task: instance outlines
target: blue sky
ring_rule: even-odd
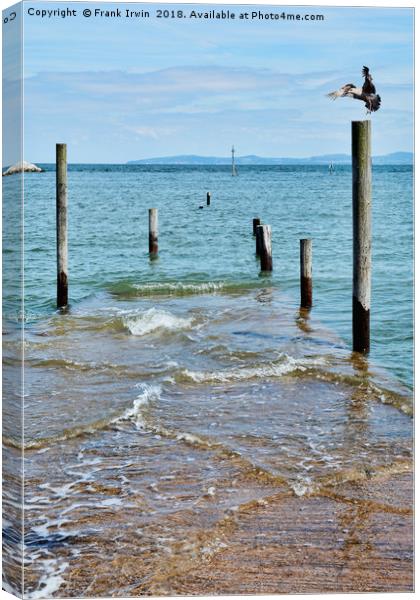
[[[371,68],[382,102],[380,111],[373,115],[373,153],[380,154],[401,150],[412,151],[413,100],[412,9],[300,7],[257,7],[264,12],[317,13],[325,15],[324,22],[247,21],[241,20],[218,21],[158,19],[153,16],[160,5],[142,5],[152,16],[148,19],[82,17],[83,8],[98,8],[94,3],[40,3],[26,3],[25,7],[54,9],[68,7],[77,9],[78,17],[46,19],[25,15],[25,159],[34,162],[54,162],[55,142],[67,142],[71,162],[123,162],[134,159],[180,154],[227,155],[233,142],[239,155],[254,154],[265,156],[307,156],[326,153],[350,151],[350,120],[366,118],[362,102],[342,99],[332,103],[324,94],[348,82],[361,83],[361,67],[366,64]],[[204,10],[203,5],[170,5],[171,10]],[[252,10],[249,6],[225,6],[237,15]],[[110,10],[135,6],[120,2],[100,6]]]

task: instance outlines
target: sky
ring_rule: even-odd
[[[361,70],[363,65],[369,65],[382,100],[381,109],[373,115],[373,154],[413,150],[413,14],[412,9],[256,6],[255,10],[265,13],[322,14],[324,21],[240,20],[239,14],[253,11],[253,6],[225,5],[224,9],[235,13],[237,19],[219,20],[156,18],[157,9],[205,12],[206,7],[200,4],[172,5],[113,3],[32,2],[24,4],[24,159],[33,162],[54,162],[56,142],[67,142],[69,162],[118,163],[144,158],[188,154],[228,156],[233,143],[239,155],[303,157],[329,153],[350,153],[350,121],[367,118],[363,103],[348,98],[332,102],[324,95],[346,83],[362,84]],[[75,17],[43,17],[27,14],[30,7],[41,10],[69,9],[78,11]],[[83,9],[121,10],[122,17],[83,17]],[[125,8],[149,11],[150,18],[125,18]],[[223,10],[220,6],[208,4],[207,9]],[[6,152],[3,162],[11,158]]]

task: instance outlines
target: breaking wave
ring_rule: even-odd
[[[134,336],[142,336],[159,331],[174,331],[187,330],[193,328],[193,319],[180,317],[165,311],[152,308],[138,315],[123,317],[123,326]]]
[[[130,420],[139,428],[143,428],[146,426],[142,412],[145,406],[147,406],[151,400],[157,400],[160,398],[162,390],[160,385],[155,385],[141,384],[142,392],[134,401],[132,407],[128,408],[123,415],[112,420],[112,423],[116,423],[124,421]]]
[[[235,283],[223,281],[183,282],[177,281],[175,282],[157,282],[141,283],[120,282],[111,286],[110,291],[114,296],[123,297],[165,296],[187,296],[212,294],[216,294],[222,292],[233,292],[251,289],[258,286],[258,282],[239,282]]]
[[[305,359],[296,359],[284,353],[280,360],[250,367],[242,367],[218,371],[193,371],[186,369],[181,372],[181,379],[198,383],[226,383],[238,381],[244,381],[254,379],[283,377],[281,376],[298,371],[304,372],[310,366],[314,366],[321,363],[322,359],[313,360]]]
[[[170,283],[157,283],[137,284],[133,284],[133,288],[143,295],[177,295],[177,296],[213,293],[226,289],[228,287],[225,283],[220,281],[220,282],[187,283],[178,282]]]
[[[54,443],[60,442],[95,433],[122,422],[130,420],[139,428],[145,428],[142,411],[145,406],[152,400],[159,399],[162,390],[160,385],[139,384],[142,391],[133,402],[132,406],[125,410],[125,412],[89,423],[71,428],[64,429],[58,434],[47,437],[42,437],[24,441],[23,445],[21,440],[4,437],[3,442],[6,446],[28,450],[35,450],[51,446]]]

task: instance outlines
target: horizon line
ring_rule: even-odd
[[[157,156],[127,160],[123,162],[109,162],[97,161],[81,162],[77,161],[73,162],[68,161],[68,164],[98,164],[121,165],[125,165],[139,161],[159,160],[166,159],[172,159],[180,157],[192,157],[208,159],[214,158],[217,159],[224,159],[231,162],[231,157],[223,155],[219,156],[215,155],[187,154],[177,154],[173,155]],[[327,157],[335,155],[351,158],[351,154],[343,152],[332,152],[323,154],[299,157],[297,156],[264,156],[252,154],[245,154],[240,156],[236,156],[237,161],[238,159],[252,157],[270,160],[304,160]],[[415,154],[413,150],[397,150],[384,154],[372,154],[372,158],[381,158],[391,156],[394,154],[410,154],[414,158]],[[33,164],[46,164],[50,165],[55,164],[55,161],[48,161],[38,160]],[[5,168],[17,163],[12,163],[1,166]],[[251,165],[242,165],[245,166],[253,166]]]

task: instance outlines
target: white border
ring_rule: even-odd
[[[415,8],[414,0],[408,1],[404,0],[398,4],[395,0],[370,1],[366,0],[351,0],[340,3],[329,0],[287,0],[283,2],[276,0],[255,0],[251,1],[237,0],[196,0],[192,2],[183,2],[179,0],[149,0],[143,4],[205,4],[209,5],[224,4],[282,6],[321,6],[342,8],[347,7],[409,8]],[[348,598],[356,600],[380,600],[389,595],[392,600],[403,600],[407,598],[407,593],[384,594],[379,592],[370,594],[304,594],[304,598],[313,599],[344,600]],[[203,598],[207,600],[235,600],[240,596],[204,596],[200,597],[195,596],[192,598]],[[247,598],[288,598],[296,595],[268,595],[258,596],[247,596]],[[415,292],[417,287],[417,275],[420,251],[415,251]],[[16,597],[0,589],[0,600],[10,600]],[[11,0],[0,0],[0,6],[2,10],[16,3]],[[415,11],[415,29],[419,31],[419,11]],[[415,334],[417,334],[418,312],[418,306],[415,305]],[[415,238],[417,238],[419,224],[416,217],[415,222]],[[89,3],[104,2],[104,0],[82,0]],[[418,126],[416,118],[414,134],[417,140]],[[417,44],[415,50],[415,65],[418,65]],[[54,0],[65,5],[71,3],[64,0]],[[123,5],[137,2],[126,2],[119,2]],[[415,168],[415,184],[417,184],[417,173]],[[417,365],[417,356],[415,356],[415,373]],[[417,105],[415,100],[415,114]],[[415,185],[415,191],[419,187]],[[0,234],[1,232],[1,220],[0,222]],[[0,292],[1,290],[1,278],[0,280]],[[417,491],[417,484],[414,489]]]

